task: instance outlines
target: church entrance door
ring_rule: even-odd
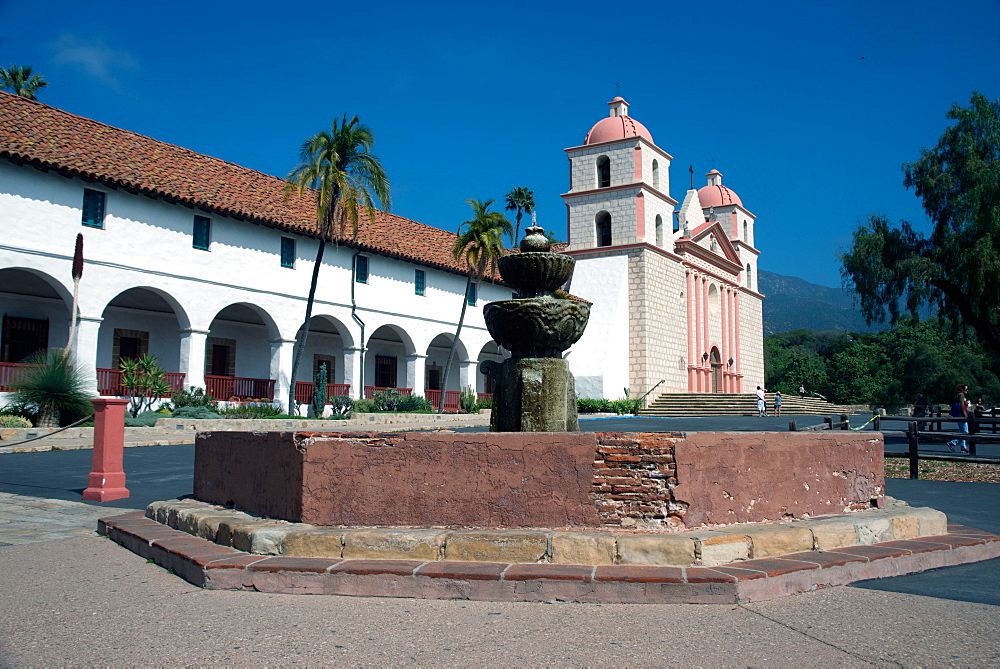
[[[721,361],[721,357],[718,349],[713,347],[710,357],[712,372],[711,378],[712,390],[713,393],[720,393],[720,380],[722,364]]]

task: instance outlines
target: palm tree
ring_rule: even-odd
[[[32,67],[12,65],[7,68],[0,68],[0,88],[22,97],[32,100],[36,99],[35,91],[48,85],[41,75],[33,74]]]
[[[526,187],[516,187],[506,194],[506,205],[505,209],[509,211],[516,211],[516,226],[512,240],[512,244],[516,244],[518,240],[522,217],[523,213],[531,213],[535,206],[533,192]]]
[[[286,199],[296,190],[301,197],[307,189],[313,189],[316,200],[317,235],[319,243],[307,300],[305,317],[297,338],[288,399],[290,412],[295,405],[295,380],[307,339],[317,285],[319,272],[327,242],[346,235],[347,228],[356,237],[361,208],[365,209],[368,221],[375,220],[374,196],[386,211],[390,208],[389,181],[379,160],[371,152],[375,137],[368,126],[361,124],[357,116],[349,120],[345,114],[342,120],[334,119],[330,130],[317,133],[304,141],[301,150],[301,162],[288,176],[285,191]]]
[[[443,413],[445,396],[452,362],[465,318],[471,286],[476,282],[477,290],[488,269],[495,269],[497,260],[504,254],[503,235],[512,233],[511,223],[499,212],[490,212],[489,208],[495,200],[482,201],[471,199],[465,201],[472,207],[474,214],[473,219],[462,223],[452,249],[453,256],[457,261],[464,258],[469,272],[458,325],[447,360],[444,372],[438,413]]]

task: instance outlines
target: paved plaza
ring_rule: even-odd
[[[93,535],[97,518],[191,492],[193,445],[126,449],[125,466],[132,498],[101,504],[79,502],[90,463],[90,451],[0,455],[0,605],[6,614],[0,622],[0,665],[133,664],[574,664],[822,665],[861,664],[935,664],[996,665],[1000,660],[1000,559],[991,561],[839,587],[749,605],[645,605],[509,603],[289,595],[201,590],[104,538]],[[886,492],[915,506],[931,506],[947,513],[950,521],[1000,533],[1000,484],[889,480]],[[650,419],[669,430],[738,429],[735,419]],[[582,429],[641,431],[651,429],[638,418],[583,422]],[[742,418],[742,425],[754,425],[778,419]]]

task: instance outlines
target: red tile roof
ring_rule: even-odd
[[[120,188],[214,211],[224,215],[311,236],[315,235],[315,212],[313,198],[294,195],[286,200],[283,194],[283,179],[66,112],[44,104],[0,91],[0,157],[27,163]],[[373,222],[361,221],[357,238],[340,240],[358,248],[466,274],[464,265],[453,258],[451,252],[455,234],[379,210]]]

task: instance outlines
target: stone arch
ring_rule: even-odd
[[[655,158],[652,162],[652,184],[655,189],[659,190],[660,186],[659,170],[659,166],[658,162]]]
[[[218,311],[211,321],[206,341],[205,362],[206,390],[218,399],[241,398],[273,398],[276,380],[271,378],[272,370],[272,349],[271,342],[279,339],[280,333],[275,321],[267,311],[251,303],[239,302],[230,304]]]
[[[32,268],[20,267],[0,268],[0,318],[3,322],[3,329],[0,333],[0,363],[19,363],[39,350],[51,348],[64,348],[68,341],[72,295],[68,288],[49,274]]]
[[[306,346],[300,361],[296,382],[303,383],[312,383],[320,365],[326,364],[328,373],[328,384],[349,385],[351,381],[349,369],[345,357],[346,351],[355,348],[355,339],[350,330],[340,319],[328,314],[317,314],[312,316],[309,325],[309,335],[306,341]],[[299,336],[302,331],[301,325],[296,335],[296,341],[300,341]],[[349,394],[344,392],[339,389],[337,394]]]
[[[366,397],[370,396],[375,388],[413,388],[415,384],[415,372],[408,363],[408,359],[417,353],[412,339],[403,327],[392,324],[383,324],[372,331],[367,340],[364,365],[363,385]]]
[[[662,215],[657,214],[655,218],[655,242],[657,246],[662,247],[664,242],[663,226]]]
[[[490,395],[494,392],[493,383],[493,378],[479,371],[479,366],[482,362],[487,361],[500,362],[507,357],[497,343],[491,340],[484,345],[480,350],[477,360],[476,381],[477,393],[482,394]]]
[[[160,367],[168,373],[168,380],[173,391],[183,389],[184,381],[180,367],[181,345],[180,330],[190,329],[189,316],[176,298],[161,289],[147,286],[135,286],[122,291],[109,300],[102,311],[98,334],[96,366],[99,395],[121,395],[125,392],[120,386],[120,365],[123,360],[148,355],[155,357]]]

